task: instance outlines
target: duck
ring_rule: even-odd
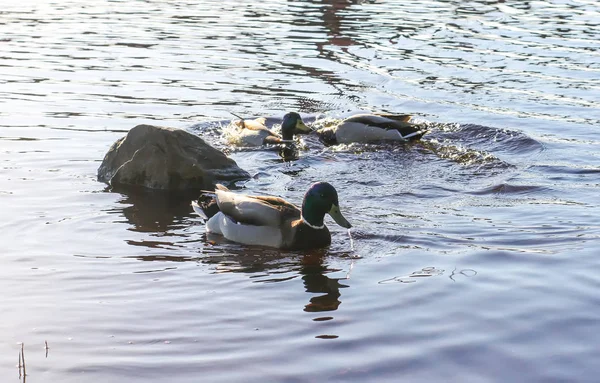
[[[350,229],[352,226],[341,213],[336,189],[328,182],[317,182],[310,186],[304,196],[301,208],[281,198],[272,196],[251,196],[233,192],[221,184],[217,184],[214,192],[203,192],[197,202],[192,202],[193,209],[205,222],[207,232],[220,235],[231,241],[247,245],[257,245],[282,249],[299,250],[325,247],[331,244],[331,235],[323,219],[328,213],[339,226]]]
[[[420,139],[427,131],[424,126],[409,122],[412,116],[404,114],[360,114],[354,115],[343,120],[335,126],[321,129],[316,131],[320,141],[327,146],[340,144],[361,143],[365,143],[381,141],[398,141],[405,142]]]
[[[230,130],[228,133],[229,142],[240,146],[254,147],[271,144],[283,144],[293,142],[294,135],[301,134],[307,134],[312,131],[303,121],[300,115],[295,112],[290,112],[284,115],[281,126],[281,136],[266,127],[266,118],[262,117],[252,120],[243,119],[236,115],[240,120],[235,121],[231,124],[234,129]]]

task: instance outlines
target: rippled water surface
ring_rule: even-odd
[[[596,1],[287,1],[18,1],[3,0],[0,9],[0,285],[0,372],[5,382],[18,381],[17,356],[23,341],[29,382],[319,382],[323,381],[596,382],[599,376],[600,310],[598,263],[600,239],[600,139],[600,7]],[[255,177],[237,186],[246,192],[279,195],[298,204],[310,183],[325,179],[337,187],[343,212],[352,223],[353,247],[345,230],[327,220],[333,236],[331,247],[302,254],[236,245],[205,234],[203,224],[192,212],[188,201],[146,193],[123,195],[96,181],[96,171],[110,144],[141,122],[176,127],[195,132],[226,152]],[[361,110],[410,113],[432,128],[421,142],[408,145],[355,145],[324,149],[314,137],[305,137],[299,160],[284,164],[274,151],[227,148],[220,131],[234,113],[246,116],[267,115],[276,126],[283,114],[294,109],[316,126]]]

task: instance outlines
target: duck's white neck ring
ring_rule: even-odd
[[[322,229],[326,226],[324,224],[320,226],[313,225],[308,222],[302,215],[301,218],[301,219],[305,224],[313,229]]]

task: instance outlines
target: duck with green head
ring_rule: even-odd
[[[194,210],[202,217],[207,220],[206,225],[207,232],[221,235],[230,241],[250,245],[258,245],[286,249],[307,249],[328,246],[331,242],[331,235],[324,222],[325,215],[329,214],[337,224],[345,228],[351,228],[351,224],[344,218],[340,211],[337,191],[332,185],[326,182],[319,182],[312,185],[305,194],[301,209],[281,198],[268,196],[251,196],[234,193],[221,185],[217,185],[214,197],[204,193],[197,202],[192,203]]]
[[[295,112],[289,112],[283,118],[281,126],[281,135],[277,134],[266,127],[266,118],[262,117],[254,120],[248,120],[242,119],[232,122],[233,129],[228,134],[230,143],[240,146],[260,146],[268,144],[282,144],[288,142],[293,142],[294,135],[303,134],[307,134],[311,132],[310,128],[306,126],[299,114]]]
[[[411,115],[395,114],[358,114],[345,119],[335,126],[321,129],[316,132],[321,142],[328,146],[339,144],[364,143],[383,141],[395,141],[406,142],[420,139],[427,131],[424,126],[410,123]]]

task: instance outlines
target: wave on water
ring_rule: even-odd
[[[421,140],[407,143],[387,142],[365,144],[357,143],[324,147],[315,135],[306,135],[296,138],[299,157],[289,163],[299,166],[326,167],[333,174],[343,174],[359,172],[373,172],[390,174],[397,178],[413,179],[421,174],[441,180],[450,186],[456,182],[463,184],[468,180],[487,178],[515,170],[527,163],[544,149],[543,145],[520,131],[472,124],[445,123],[416,120],[421,124],[426,125],[429,131]],[[269,173],[273,170],[282,171],[279,167],[281,160],[276,153],[278,147],[239,147],[231,144],[230,133],[231,127],[230,120],[218,120],[199,123],[189,128],[195,133],[199,134],[211,144],[228,154],[236,153],[236,160],[241,166],[249,167],[249,171]],[[342,120],[329,113],[322,115],[302,115],[305,122],[314,129],[335,125]],[[276,131],[281,123],[281,118],[267,117],[266,126]],[[475,188],[484,194],[489,193],[479,187]],[[497,184],[507,181],[498,180]],[[369,183],[375,179],[368,178]]]
[[[478,195],[522,195],[542,193],[552,190],[546,187],[531,185],[514,185],[506,183],[502,183],[487,187],[483,189],[472,192],[469,194]]]

